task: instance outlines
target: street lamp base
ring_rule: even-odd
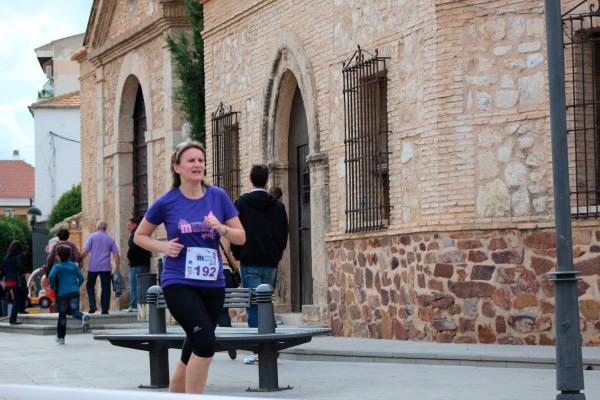
[[[578,391],[574,392],[563,392],[559,394],[558,395],[557,393],[556,400],[586,400],[585,394]]]

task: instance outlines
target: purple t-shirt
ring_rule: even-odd
[[[145,219],[154,225],[164,223],[168,240],[179,238],[178,243],[185,245],[177,258],[165,257],[165,261],[160,284],[164,287],[175,284],[184,284],[199,287],[224,287],[225,283],[219,246],[220,236],[218,232],[211,229],[203,222],[205,217],[211,212],[222,223],[239,215],[237,210],[224,190],[215,186],[208,186],[203,197],[197,200],[186,198],[179,189],[175,188],[166,193],[155,201],[145,214]],[[207,280],[185,279],[185,266],[187,247],[200,247],[214,249],[218,255],[219,269],[217,279],[213,281]]]
[[[111,262],[111,254],[119,254],[119,251],[113,238],[103,231],[97,231],[88,237],[87,241],[84,246],[84,251],[89,252],[88,271],[95,272],[112,271]]]

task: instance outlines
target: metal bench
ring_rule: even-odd
[[[253,304],[258,304],[258,328],[217,327],[216,332],[216,351],[245,350],[259,354],[259,388],[247,388],[248,391],[274,391],[291,389],[291,386],[279,387],[278,380],[277,353],[281,350],[309,342],[316,335],[324,335],[330,332],[329,328],[305,327],[275,328],[272,298],[274,289],[269,285],[261,285],[254,290],[244,288],[226,289],[224,308],[246,308]],[[166,305],[160,286],[152,286],[147,293],[147,301],[149,305],[149,333],[138,330],[131,330],[115,332],[104,332],[93,335],[95,340],[106,340],[116,346],[148,351],[150,362],[150,385],[140,385],[139,388],[162,388],[168,386],[169,378],[168,348],[181,349],[186,335],[180,327],[166,329],[165,311]]]

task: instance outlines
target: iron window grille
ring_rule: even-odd
[[[600,12],[591,4],[588,12],[576,14],[572,12],[587,1],[583,1],[563,15],[563,24],[565,57],[567,114],[570,195],[571,215],[576,218],[600,217],[600,23]]]
[[[240,194],[240,172],[239,149],[239,125],[238,120],[239,112],[233,112],[231,106],[226,110],[222,101],[215,112],[211,114],[212,130],[213,179],[214,184],[223,188],[233,200],[237,199]]]
[[[343,64],[343,84],[345,127],[345,160],[346,172],[345,176],[346,196],[346,232],[355,232],[379,230],[388,227],[390,212],[389,175],[387,92],[387,70],[386,61],[390,58],[379,56],[377,48],[373,54],[359,47],[347,62]]]

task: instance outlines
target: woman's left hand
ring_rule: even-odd
[[[212,212],[210,212],[204,219],[204,223],[210,227],[212,229],[220,233],[221,229],[219,229],[222,225],[220,221],[216,218]]]

